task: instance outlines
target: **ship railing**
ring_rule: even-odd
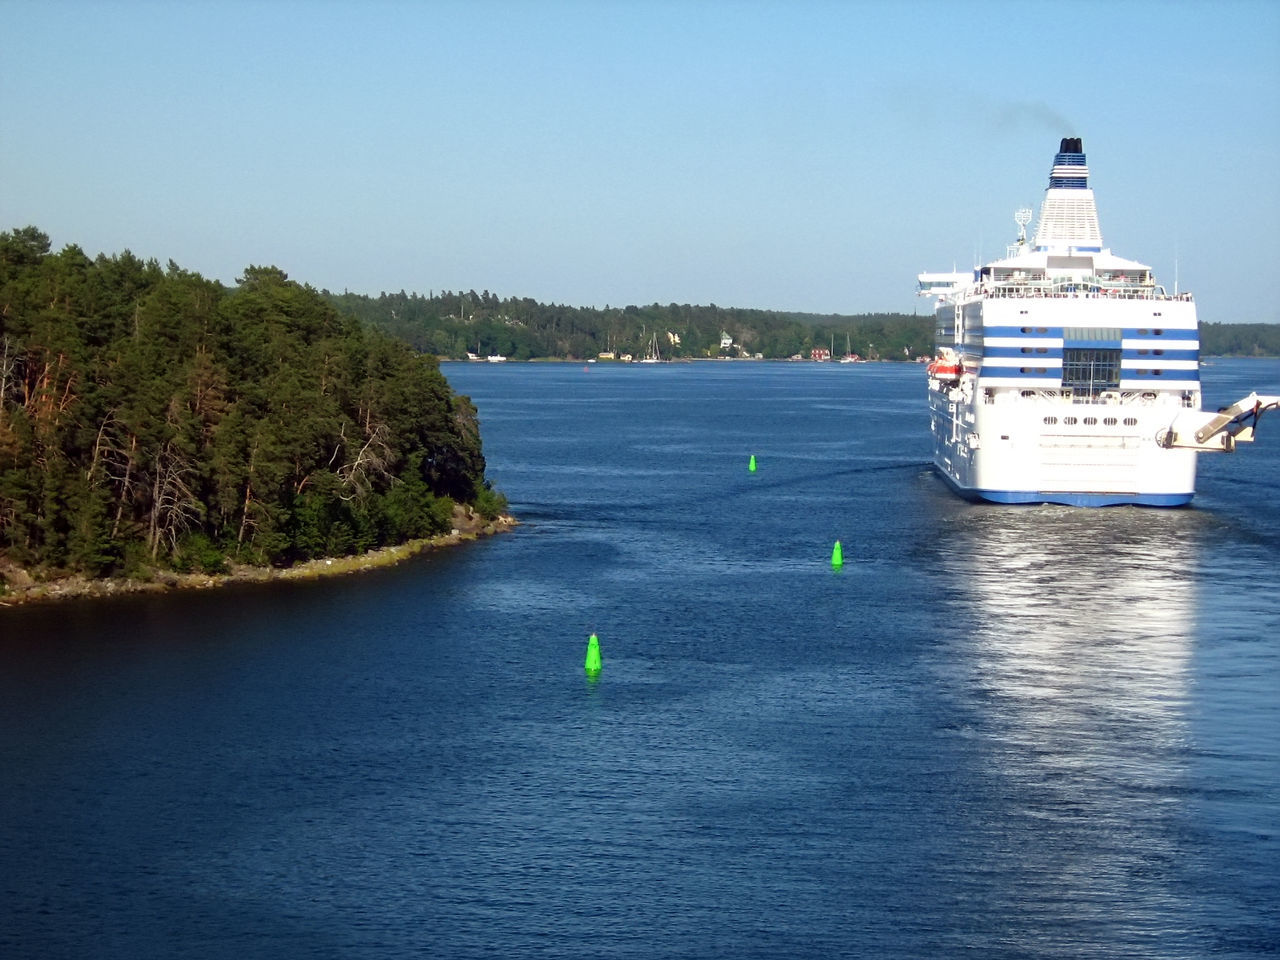
[[[1082,281],[1045,281],[1011,280],[1007,281],[986,281],[978,286],[977,292],[989,298],[1040,299],[1066,299],[1071,298],[1119,300],[1128,299],[1159,301],[1181,301],[1188,302],[1193,299],[1190,293],[1169,294],[1161,286],[1131,284],[1127,285]]]

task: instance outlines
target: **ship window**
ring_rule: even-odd
[[[1068,341],[1086,341],[1090,342],[1105,341],[1122,341],[1124,331],[1120,328],[1083,328],[1063,327],[1063,338]]]
[[[1143,348],[1138,350],[1138,354],[1141,356],[1145,356],[1149,354],[1150,350]]]
[[[1062,386],[1089,395],[1095,395],[1104,390],[1114,390],[1119,388],[1122,350],[1117,349],[1063,348]]]
[[[1164,349],[1156,349],[1152,351],[1154,355],[1158,356],[1162,356],[1164,353]]]
[[[1020,395],[1024,398],[1032,398],[1036,396],[1036,391],[1032,390],[1023,390]]]
[[[1155,329],[1153,332],[1155,336],[1162,336],[1164,332],[1162,329]]]
[[[1058,421],[1056,417],[1051,416],[1047,416],[1043,418],[1044,425],[1056,425]]]
[[[1153,316],[1159,317],[1162,316],[1162,312],[1156,311],[1157,312],[1153,312]]]
[[[1157,376],[1161,376],[1163,373],[1163,369],[1152,369],[1152,375]]]
[[[1117,418],[1113,417],[1105,417],[1103,423],[1107,426],[1115,426],[1117,423]]]
[[[1131,417],[1127,417],[1124,421],[1124,425],[1131,427],[1136,426],[1138,422],[1137,418]]]
[[[1148,329],[1141,328],[1137,331],[1139,336],[1145,336],[1149,333]]]
[[[1037,327],[1035,331],[1039,334],[1045,334],[1048,332],[1046,327]]]
[[[1048,352],[1046,347],[1037,347],[1035,352],[1039,354],[1045,354]]]
[[[1027,334],[1031,332],[1031,328],[1025,326],[1021,328],[1021,333],[1026,334]]]
[[[1063,423],[1066,425],[1074,425],[1078,422],[1076,417],[1072,416],[1067,416],[1063,418]]]
[[[1097,417],[1085,417],[1083,421],[1085,425],[1093,426],[1097,424]]]
[[[1021,347],[1021,353],[1028,354],[1032,352],[1032,347]]]

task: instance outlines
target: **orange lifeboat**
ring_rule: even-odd
[[[957,381],[963,373],[963,362],[950,351],[944,351],[942,355],[931,361],[927,367],[927,372],[930,377],[943,381]]]

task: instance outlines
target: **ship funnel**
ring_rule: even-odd
[[[1045,196],[1041,206],[1034,246],[1039,249],[1060,248],[1074,248],[1088,250],[1101,250],[1102,240],[1093,193],[1089,186],[1089,174],[1081,138],[1065,137],[1060,140],[1060,148],[1054,159]]]

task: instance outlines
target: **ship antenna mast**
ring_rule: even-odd
[[[1025,245],[1026,239],[1026,228],[1032,218],[1034,212],[1029,208],[1024,207],[1018,209],[1014,215],[1015,222],[1018,224],[1019,230],[1018,242],[1019,246]]]

